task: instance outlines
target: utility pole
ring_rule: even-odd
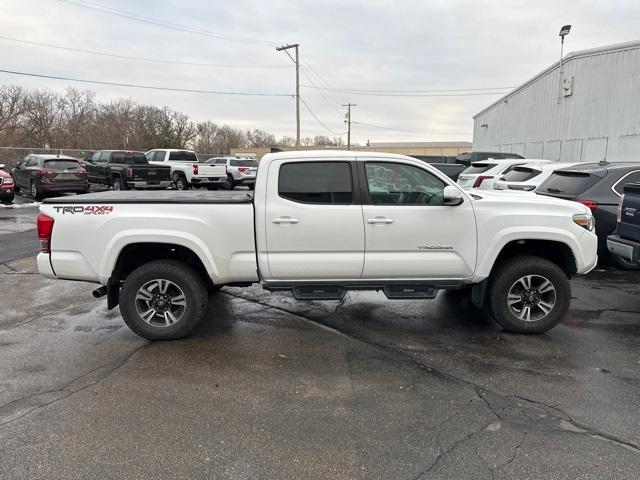
[[[294,60],[296,67],[296,147],[300,147],[300,99],[299,90],[300,86],[299,79],[299,44],[291,44],[276,48],[277,51],[284,51],[288,56]],[[287,51],[287,50],[295,47],[295,59],[292,58]]]
[[[347,108],[346,118],[345,123],[347,123],[348,127],[347,136],[348,134],[347,143],[348,150],[351,150],[351,107],[354,107],[358,105],[349,103],[347,104],[343,104],[342,106]]]

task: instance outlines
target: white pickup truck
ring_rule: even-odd
[[[210,189],[226,186],[227,178],[227,171],[225,165],[211,165],[197,162],[199,161],[195,152],[187,150],[173,149],[155,149],[144,153],[149,164],[171,166],[171,174],[173,182],[178,190],[187,190],[193,187],[206,187]]]
[[[236,192],[108,192],[44,200],[37,223],[42,249],[37,261],[40,272],[46,277],[99,283],[94,296],[106,295],[109,309],[118,305],[125,322],[133,331],[149,339],[173,339],[187,335],[203,318],[209,295],[222,286],[247,286],[258,281],[269,291],[290,290],[297,299],[333,300],[342,298],[348,289],[380,290],[390,299],[433,298],[439,289],[466,289],[474,304],[482,307],[509,332],[541,333],[555,326],[566,314],[571,298],[569,277],[588,273],[597,263],[597,243],[591,211],[582,204],[546,197],[488,192],[465,192],[438,170],[416,159],[398,155],[375,153],[309,151],[268,154],[260,162],[254,194]]]

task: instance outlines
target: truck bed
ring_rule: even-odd
[[[244,204],[253,202],[253,192],[199,191],[185,191],[164,190],[160,191],[109,191],[45,199],[43,203],[48,204]]]

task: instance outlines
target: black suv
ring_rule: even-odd
[[[640,182],[640,163],[634,162],[602,162],[581,164],[557,170],[537,188],[536,193],[579,202],[590,208],[596,221],[596,233],[598,237],[598,255],[608,258],[609,262],[620,269],[629,270],[636,270],[640,268],[632,262],[618,255],[608,252],[606,243],[607,237],[613,233],[616,228],[616,219],[619,200],[623,192],[624,185],[628,183]]]

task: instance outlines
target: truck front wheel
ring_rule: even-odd
[[[120,293],[119,304],[122,316],[126,324],[137,334],[149,340],[171,340],[181,338],[189,334],[203,319],[208,299],[206,287],[196,272],[186,264],[172,260],[156,260],[140,266],[125,279]]]
[[[185,176],[177,173],[175,173],[173,177],[173,179],[175,186],[177,190],[188,190],[189,188],[189,184],[186,179]]]
[[[512,258],[503,262],[492,275],[487,296],[487,306],[489,314],[507,331],[515,333],[542,333],[551,329],[563,319],[570,305],[571,291],[569,280],[563,270],[551,261],[539,257],[526,255]]]

